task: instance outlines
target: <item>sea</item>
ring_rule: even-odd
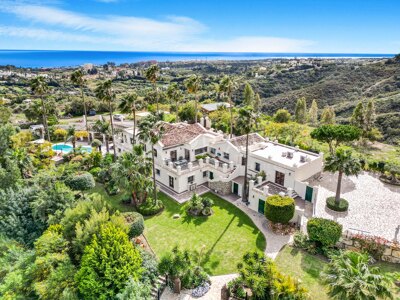
[[[76,67],[88,63],[99,65],[109,62],[113,62],[117,64],[128,63],[133,63],[151,61],[168,62],[179,61],[204,61],[227,60],[246,60],[303,58],[389,58],[394,56],[394,54],[382,54],[326,53],[243,53],[201,52],[139,52],[117,51],[71,51],[49,50],[0,50],[0,66],[9,65],[13,65],[17,67],[34,68]]]

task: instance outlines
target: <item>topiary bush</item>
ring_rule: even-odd
[[[142,204],[137,207],[138,212],[140,213],[144,216],[151,216],[157,214],[163,210],[164,209],[164,205],[162,201],[158,199],[154,204],[154,201],[153,200],[149,198],[146,202]]]
[[[295,203],[293,198],[286,196],[283,197],[279,195],[273,195],[266,198],[265,209],[265,215],[268,220],[274,223],[278,223],[287,224],[293,218],[295,211]]]
[[[125,219],[130,226],[129,232],[128,234],[129,238],[131,238],[139,236],[143,233],[144,227],[144,220],[143,216],[139,213],[135,212],[125,212],[127,213],[123,213],[123,215]]]
[[[342,198],[340,200],[339,205],[336,204],[335,197],[328,197],[326,200],[326,204],[328,208],[334,211],[340,212],[344,212],[348,210],[349,203],[348,202],[348,201]]]
[[[66,184],[73,190],[81,191],[85,191],[95,187],[95,181],[92,174],[91,174],[87,172],[79,174],[78,174],[66,180]]]
[[[313,218],[308,221],[307,225],[307,229],[308,235],[310,240],[315,242],[320,245],[327,247],[331,247],[335,245],[339,240],[342,234],[342,225],[341,225],[335,221],[322,218]]]
[[[90,168],[89,173],[93,175],[93,177],[97,178],[102,170],[102,168],[100,167],[95,167],[91,169]]]

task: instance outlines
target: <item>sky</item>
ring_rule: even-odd
[[[226,52],[287,52],[320,53],[370,53],[389,54],[400,53],[400,0],[195,0],[13,0],[0,0],[0,49],[133,51]]]

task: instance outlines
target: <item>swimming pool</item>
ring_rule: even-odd
[[[52,147],[53,150],[56,151],[62,152],[64,154],[71,152],[73,150],[73,146],[69,144],[59,143],[61,144],[54,144]],[[80,147],[83,151],[84,152],[91,153],[92,151],[92,147],[90,146],[82,146]]]

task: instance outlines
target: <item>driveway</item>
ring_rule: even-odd
[[[400,187],[391,185],[384,184],[379,180],[377,175],[364,172],[357,177],[353,176],[348,177],[344,176],[342,184],[342,198],[345,198],[349,203],[349,209],[347,213],[335,213],[327,209],[325,205],[325,199],[330,196],[334,196],[336,190],[337,178],[337,174],[323,173],[322,180],[311,182],[309,183],[319,188],[317,201],[315,211],[316,216],[335,220],[342,224],[344,230],[349,229],[366,231],[370,234],[383,237],[389,240],[396,240],[400,241]]]

